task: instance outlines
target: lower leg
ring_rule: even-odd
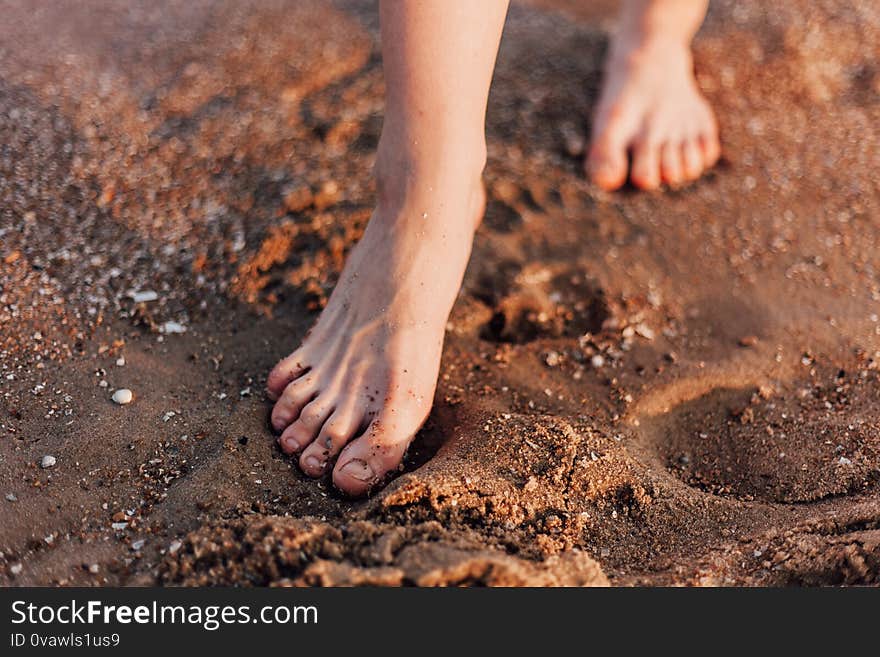
[[[665,182],[673,186],[694,179],[716,162],[720,154],[716,123],[710,107],[699,91],[694,77],[690,43],[705,16],[708,0],[624,0],[618,28],[611,45],[606,66],[606,73],[593,124],[591,149],[586,163],[588,174],[601,187],[614,190],[625,182],[628,174],[633,183],[642,188],[653,189]]]
[[[489,87],[508,0],[410,0],[406,2],[382,1],[380,9],[386,90],[385,120],[376,159],[377,206],[362,239],[352,253],[320,319],[302,345],[274,368],[268,379],[268,393],[277,400],[272,412],[272,426],[281,433],[279,443],[286,453],[300,453],[300,467],[309,476],[321,476],[332,467],[335,486],[352,495],[363,494],[399,465],[407,445],[427,416],[433,399],[446,322],[459,288],[483,205],[481,175],[485,160],[484,121]]]

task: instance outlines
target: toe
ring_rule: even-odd
[[[360,496],[366,494],[390,472],[399,466],[405,452],[417,429],[407,429],[398,422],[384,414],[372,422],[362,436],[349,443],[342,451],[333,470],[333,481],[337,488],[352,496]]]
[[[716,164],[721,154],[721,146],[717,134],[713,131],[709,131],[700,135],[699,143],[706,169]]]
[[[704,169],[703,158],[697,138],[689,138],[682,143],[681,148],[681,158],[684,177],[688,180],[694,180],[698,178]]]
[[[299,413],[297,419],[289,424],[279,438],[279,444],[285,453],[291,454],[301,451],[314,441],[326,419],[332,414],[333,407],[326,399],[326,395],[321,395],[304,406]]]
[[[297,419],[303,407],[313,399],[317,391],[313,377],[307,376],[295,380],[287,385],[271,411],[271,425],[277,431],[283,431],[289,424]]]
[[[300,467],[307,475],[315,477],[323,475],[328,465],[340,452],[353,436],[357,434],[359,429],[363,428],[351,413],[344,413],[336,411],[324,423],[317,438],[303,452],[299,460]]]
[[[267,380],[266,391],[270,399],[274,401],[278,399],[288,384],[309,371],[309,367],[304,364],[304,356],[301,349],[299,349],[277,363],[268,376]]]
[[[627,140],[622,120],[617,121],[612,120],[597,127],[585,164],[587,176],[597,185],[606,190],[613,190],[622,186],[626,179],[627,169]]]
[[[662,146],[660,157],[661,163],[660,170],[663,181],[669,185],[674,187],[681,184],[684,178],[680,145],[676,142],[667,142]]]
[[[590,179],[601,188],[610,191],[617,189],[622,186],[626,179],[627,161],[625,149],[619,147],[612,150],[603,150],[597,149],[591,149],[587,164],[587,173]]]
[[[660,184],[660,176],[659,147],[647,139],[640,139],[633,147],[633,162],[631,174],[632,183],[643,190],[653,190],[658,188]]]

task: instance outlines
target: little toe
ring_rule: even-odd
[[[292,422],[298,418],[302,408],[316,396],[316,384],[312,377],[301,377],[287,385],[272,410],[270,418],[271,424],[275,431],[281,432]]]
[[[320,395],[301,409],[297,419],[286,428],[279,439],[279,444],[284,452],[290,454],[302,450],[313,442],[325,421],[333,413],[333,407],[329,401],[332,397],[328,395]]]
[[[352,437],[358,433],[360,422],[356,422],[351,414],[341,413],[337,411],[324,423],[317,437],[302,453],[299,463],[300,467],[305,474],[314,477],[322,476],[326,472],[328,464],[336,457]]]
[[[702,152],[705,165],[706,168],[710,168],[716,164],[721,154],[721,149],[720,142],[717,135],[714,131],[708,131],[700,135],[699,141],[699,145]]]
[[[644,190],[656,190],[660,184],[660,158],[659,147],[654,143],[646,139],[640,139],[634,144],[633,153],[633,162],[630,177],[633,184]]]
[[[388,420],[387,415],[373,421],[362,435],[348,444],[340,454],[333,471],[333,482],[337,488],[351,496],[361,496],[366,494],[390,472],[399,466],[405,452],[416,431],[406,429],[392,420]]]
[[[276,401],[289,383],[308,372],[310,368],[304,364],[304,358],[301,350],[297,350],[287,357],[278,362],[269,374],[267,380],[266,389],[267,395],[272,401]]]
[[[697,138],[689,138],[684,141],[681,146],[681,158],[684,176],[688,180],[696,180],[702,173],[704,166],[703,156]]]
[[[681,151],[678,142],[667,142],[662,146],[660,157],[660,168],[661,176],[664,182],[673,187],[680,185],[684,179]]]

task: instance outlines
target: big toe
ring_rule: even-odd
[[[585,165],[588,177],[597,185],[606,190],[613,190],[622,186],[626,180],[628,163],[626,139],[621,129],[612,123],[605,127],[599,128],[597,136],[593,140]]]
[[[398,468],[416,430],[404,430],[401,426],[383,419],[378,419],[373,421],[363,435],[350,443],[339,455],[332,476],[334,484],[339,490],[353,497],[365,495],[385,478],[388,473]]]

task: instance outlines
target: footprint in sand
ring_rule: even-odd
[[[522,267],[509,261],[491,271],[484,272],[478,279],[472,294],[492,309],[491,317],[481,330],[481,337],[487,341],[523,344],[540,339],[565,336],[576,337],[600,331],[603,323],[611,314],[604,291],[592,278],[572,267],[538,263]]]
[[[868,491],[880,480],[880,425],[875,412],[880,386],[876,372],[863,371],[852,376],[842,370],[800,385],[788,386],[784,392],[771,392],[751,387],[732,388],[716,387],[699,396],[673,406],[667,412],[639,417],[639,429],[649,448],[672,474],[690,486],[715,495],[777,503],[802,503]]]

